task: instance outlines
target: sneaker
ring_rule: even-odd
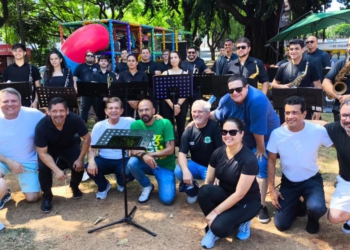
[[[265,206],[261,208],[259,212],[258,217],[259,222],[265,224],[269,222],[270,220],[270,218],[267,207]]]
[[[122,186],[118,185],[118,182],[117,184],[117,190],[122,193],[124,190],[124,186]]]
[[[311,218],[310,217],[309,215],[307,224],[306,229],[306,231],[311,234],[315,234],[319,232],[320,224],[319,226],[319,221]]]
[[[90,180],[90,178],[87,172],[86,171],[85,169],[84,172],[82,179],[82,182],[84,182],[88,180],[89,178]]]
[[[192,196],[187,196],[187,202],[188,204],[192,204],[196,203],[197,199],[197,196],[190,197]]]
[[[52,200],[43,198],[43,203],[42,201],[41,208],[42,212],[47,213],[49,213],[50,212],[52,208],[51,201]]]
[[[350,234],[350,220],[347,221],[347,222],[343,224],[342,229],[345,234]]]
[[[4,224],[0,223],[0,232],[4,230],[5,228]]]
[[[9,188],[8,191],[3,197],[0,201],[0,210],[4,208],[5,203],[6,203],[11,200],[11,192]]]
[[[247,221],[247,222],[241,224],[238,230],[238,232],[236,236],[239,240],[247,240],[250,236],[250,227],[251,221]]]
[[[220,239],[220,238],[216,236],[212,233],[211,229],[209,229],[207,233],[204,237],[201,242],[201,246],[204,248],[209,249],[214,247],[216,241]]]
[[[154,187],[154,186],[152,183],[151,186],[143,188],[142,191],[142,192],[138,200],[141,203],[147,202],[149,200],[151,192],[153,191]]]
[[[83,194],[82,193],[78,187],[74,188],[71,187],[73,195],[73,199],[81,199]]]
[[[105,190],[101,192],[97,192],[96,194],[96,198],[102,200],[106,198],[107,196],[107,194],[111,187],[110,183],[108,182],[107,186]]]

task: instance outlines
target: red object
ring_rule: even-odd
[[[5,56],[3,55],[13,56],[12,51],[12,45],[6,44],[0,44],[0,56]],[[26,48],[26,52],[28,57],[31,57],[31,50],[28,48]]]
[[[95,52],[106,49],[109,44],[109,34],[107,29],[104,25],[100,24],[89,24],[78,29],[69,36],[61,48],[62,53],[70,59],[75,62],[80,63],[85,63],[85,55],[88,50],[95,53]]]

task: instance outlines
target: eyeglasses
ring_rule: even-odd
[[[241,93],[243,89],[243,86],[241,87],[230,89],[228,91],[229,94],[233,94],[235,90],[237,93]]]
[[[241,49],[244,50],[248,47],[246,46],[237,46],[236,49],[239,50]]]
[[[307,44],[311,43],[312,44],[316,41],[311,40],[310,41],[306,41],[306,45]]]
[[[226,136],[228,134],[231,136],[235,136],[236,134],[241,132],[240,130],[234,129],[230,130],[226,130],[222,129],[221,132],[222,136]]]
[[[195,54],[197,52],[193,51],[189,51],[186,53],[191,54]]]
[[[341,114],[339,115],[342,120],[347,120],[345,119],[350,118],[350,114]]]
[[[91,54],[87,54],[86,57],[93,57],[95,56]]]

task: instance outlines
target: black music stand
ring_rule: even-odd
[[[99,98],[108,97],[108,90],[107,83],[87,82],[77,82],[78,94],[78,96],[94,97]]]
[[[270,82],[274,82],[273,81],[276,75],[278,68],[273,67],[269,67],[267,70],[267,72],[269,79]]]
[[[194,91],[192,92],[195,92],[195,90],[198,90],[200,99],[203,99],[203,93],[210,95],[214,94],[213,93],[213,90],[212,77],[215,75],[211,74],[197,74],[193,75],[193,87]]]
[[[25,102],[26,103],[31,103],[33,91],[32,88],[32,83],[30,82],[13,82],[9,83],[5,82],[1,82],[0,85],[0,90],[7,88],[13,88],[17,90],[21,95],[21,102],[24,107]]]
[[[285,99],[291,96],[300,96],[304,98],[305,100],[306,106],[306,110],[310,110],[316,112],[322,112],[323,110],[323,90],[321,89],[312,88],[298,87],[299,88],[281,89],[272,89],[273,103],[274,108],[277,109],[284,110],[285,103],[284,105],[284,103]]]
[[[38,100],[41,108],[42,107],[48,107],[48,104],[51,99],[57,97],[61,97],[66,101],[68,106],[70,109],[77,108],[78,108],[77,102],[77,98],[75,88],[63,87],[38,87],[37,90],[38,96]]]
[[[128,108],[127,101],[132,100],[141,100],[147,96],[148,86],[149,85],[145,82],[132,82],[122,83],[118,82],[116,83],[112,83],[109,89],[109,93],[110,97],[118,97],[122,100],[125,101],[125,113],[128,114]]]
[[[118,149],[122,150],[123,177],[125,187],[124,190],[124,200],[125,216],[121,219],[93,229],[89,230],[88,233],[91,233],[104,228],[117,224],[123,223],[127,223],[141,229],[155,237],[156,235],[155,233],[132,221],[132,216],[138,207],[134,206],[130,213],[128,213],[127,194],[126,172],[125,157],[126,150],[144,150],[148,147],[149,143],[153,137],[154,131],[142,130],[113,129],[112,129],[107,129],[102,135],[99,139],[96,144],[91,146],[93,148]]]
[[[233,75],[215,75],[212,77],[212,81],[214,94],[219,102],[220,98],[228,93],[228,79]]]

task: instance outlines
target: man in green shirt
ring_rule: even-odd
[[[173,127],[170,121],[166,119],[157,120],[154,118],[155,110],[151,101],[146,99],[139,101],[138,108],[138,113],[141,119],[132,123],[130,129],[133,130],[147,130],[154,131],[154,135],[149,144],[146,151],[138,150],[133,150],[130,152],[131,156],[127,166],[130,170],[130,172],[140,184],[143,187],[141,195],[138,200],[141,203],[147,202],[154,187],[146,175],[154,175],[158,183],[159,200],[164,204],[169,205],[174,201],[176,191],[175,190],[175,178],[174,174],[175,164],[174,147],[175,147]]]

